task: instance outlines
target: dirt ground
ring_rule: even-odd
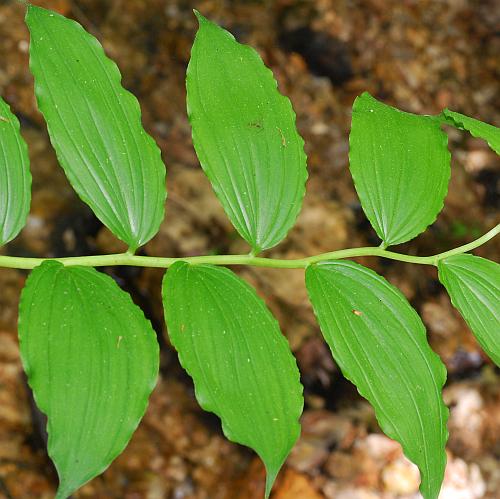
[[[290,258],[344,248],[378,243],[361,210],[348,171],[348,134],[352,101],[363,90],[405,110],[421,113],[437,113],[445,106],[500,126],[500,3],[495,0],[269,0],[209,1],[155,0],[39,0],[34,2],[75,18],[97,37],[122,70],[124,85],[137,95],[142,105],[144,125],[161,146],[167,168],[168,191],[167,216],[157,236],[143,250],[145,254],[171,256],[248,251],[228,222],[199,166],[193,150],[185,108],[185,71],[196,27],[192,7],[231,30],[239,40],[255,46],[276,75],[282,92],[291,97],[306,146],[310,176],[302,214],[287,240],[268,253],[272,256]],[[363,499],[418,498],[418,472],[402,455],[399,446],[381,434],[370,407],[341,375],[321,337],[306,297],[301,270],[238,269],[258,290],[278,318],[298,360],[306,397],[302,436],[283,469],[275,488],[274,499]],[[161,340],[161,375],[146,415],[128,447],[106,472],[81,489],[75,498],[178,499],[250,499],[263,497],[264,469],[252,452],[223,439],[218,418],[199,410],[191,386],[166,338],[160,299],[161,270],[115,268],[107,270],[143,306]],[[424,319],[432,346],[445,362],[450,375],[443,394],[450,408],[448,462],[441,499],[496,498],[500,489],[500,375],[479,347],[438,282],[435,270],[365,257],[362,261],[400,287]],[[0,92],[20,118],[32,159],[33,201],[27,227],[3,252],[14,255],[51,257],[116,252],[124,249],[73,192],[57,164],[33,96],[33,82],[28,69],[28,34],[23,22],[23,6],[14,1],[0,0]],[[0,498],[50,498],[58,480],[45,452],[44,420],[34,409],[20,364],[16,332],[18,298],[27,273],[0,268]],[[500,221],[500,160],[482,141],[448,129],[454,169],[445,208],[427,233],[396,249],[413,254],[429,255],[468,242]],[[498,261],[500,244],[497,238],[475,253]]]

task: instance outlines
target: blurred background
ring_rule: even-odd
[[[310,176],[302,213],[286,241],[268,253],[271,257],[292,258],[348,247],[379,244],[360,207],[348,170],[348,137],[352,101],[365,89],[383,101],[415,113],[436,114],[446,107],[500,126],[500,3],[496,0],[266,0],[226,1],[140,0],[34,0],[35,4],[53,9],[76,20],[97,37],[122,70],[124,85],[140,99],[145,127],[159,143],[167,168],[168,191],[167,217],[158,234],[143,250],[144,254],[168,256],[247,252],[246,244],[239,239],[219,205],[193,151],[185,107],[185,71],[196,28],[192,7],[227,28],[241,41],[255,46],[276,75],[281,91],[290,97],[297,114],[297,125],[306,142]],[[403,457],[399,446],[381,434],[371,408],[341,375],[321,337],[306,297],[301,270],[236,269],[256,287],[274,312],[288,338],[301,370],[306,402],[302,436],[280,474],[273,497],[277,499],[337,499],[418,498],[418,471]],[[160,297],[161,269],[112,268],[107,270],[143,308],[157,330],[162,347],[161,376],[144,419],[125,452],[101,475],[74,495],[79,498],[261,499],[264,485],[264,467],[250,450],[225,441],[217,418],[200,410],[195,400],[192,385],[166,340]],[[449,301],[432,268],[367,258],[359,260],[398,285],[426,322],[430,344],[445,362],[450,375],[443,394],[450,407],[448,465],[441,499],[498,498],[500,487],[500,378]],[[23,22],[24,7],[15,1],[0,0],[0,92],[18,116],[30,148],[34,198],[26,229],[3,252],[14,255],[49,257],[119,252],[125,249],[74,194],[57,163],[42,118],[36,108],[28,65],[29,36]],[[18,297],[27,273],[18,270],[0,269],[0,498],[51,498],[58,480],[45,451],[44,420],[34,408],[20,365],[16,331]],[[420,255],[434,254],[470,241],[500,222],[500,160],[483,142],[456,130],[447,129],[452,157],[452,178],[445,208],[429,231],[395,250]],[[500,245],[498,237],[475,253],[498,261]]]

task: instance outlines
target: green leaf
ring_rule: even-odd
[[[446,461],[445,446],[447,438],[446,424],[448,411],[443,402],[441,392],[446,376],[446,370],[439,358],[430,348],[427,342],[425,329],[420,318],[401,293],[376,273],[353,262],[338,261],[310,266],[306,272],[307,289],[322,331],[335,359],[345,376],[356,385],[360,394],[373,405],[380,426],[387,435],[401,443],[405,455],[419,467],[421,475],[420,491],[426,499],[437,498],[443,478]]]
[[[27,146],[20,133],[20,128],[18,119],[10,110],[9,106],[0,97],[0,246],[14,239],[25,225],[30,206],[31,194],[31,175],[29,169],[29,159]]]
[[[438,262],[439,279],[449,293],[452,303],[459,311],[471,329],[483,349],[496,364],[500,367],[500,265],[489,260],[468,254],[463,254],[447,258]]]
[[[240,235],[251,245],[255,253],[278,244],[293,225],[301,207],[307,177],[306,158],[303,148],[304,143],[295,127],[295,114],[288,98],[280,94],[272,74],[253,48],[238,43],[231,34],[197,13],[200,26],[193,47],[187,73],[187,98],[189,118],[192,126],[193,141],[199,160],[227,214]]]
[[[446,119],[446,123],[460,129],[469,131],[472,136],[480,138],[486,141],[491,148],[498,154],[500,154],[500,128],[494,126],[456,112],[446,109],[442,113]]]
[[[144,414],[149,396],[156,382],[158,372],[159,352],[155,333],[141,311],[109,276],[87,267],[66,267],[54,261],[47,261],[32,272],[22,293],[20,305],[19,334],[22,361],[38,407],[48,416],[48,452],[56,467],[60,480],[57,498],[67,497],[79,487],[103,471],[122,452]]]
[[[181,363],[194,381],[197,400],[204,409],[221,417],[224,434],[231,440],[249,446],[257,452],[264,462],[267,470],[266,493],[267,498],[279,470],[300,434],[299,418],[303,408],[302,388],[296,363],[274,317],[252,288],[228,269],[206,265],[192,266],[180,261],[166,273],[163,285],[163,298],[169,335],[172,343],[178,352]]]
[[[121,75],[115,63],[106,57],[101,45],[77,23],[51,11],[29,5],[26,20],[31,34],[30,55],[30,67],[35,79],[35,90],[39,108],[46,120],[51,141],[68,178],[79,195],[94,211],[99,219],[118,237],[128,244],[132,251],[155,235],[163,218],[165,197],[165,168],[160,156],[160,151],[153,139],[142,128],[139,104],[135,97],[121,86]]]
[[[447,148],[447,135],[441,130],[439,120],[433,117],[410,114],[379,102],[367,93],[364,93],[355,100],[353,107],[352,126],[350,134],[350,169],[363,209],[371,224],[386,246],[402,243],[411,239],[423,231],[434,221],[442,208],[447,191],[450,174],[450,154]]]

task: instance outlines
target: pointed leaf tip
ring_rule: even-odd
[[[270,469],[270,468],[266,466],[266,474],[265,495],[265,499],[269,498],[278,474],[280,470],[282,465],[281,465],[275,469]]]
[[[26,16],[35,14],[40,11],[47,10],[35,5],[29,2],[26,2],[27,9],[26,10]]]
[[[207,20],[197,9],[193,9],[193,12],[197,19],[200,24],[205,21],[207,21]]]

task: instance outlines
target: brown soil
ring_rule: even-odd
[[[268,254],[288,258],[377,242],[362,212],[348,171],[348,134],[352,101],[364,90],[407,111],[437,114],[444,106],[500,125],[500,7],[495,0],[321,0],[187,1],[177,0],[39,0],[34,2],[75,18],[100,39],[122,70],[125,86],[135,93],[142,104],[144,124],[161,146],[168,171],[167,217],[156,237],[144,248],[145,254],[179,256],[212,253],[239,253],[247,250],[230,225],[200,169],[192,147],[185,107],[184,76],[196,27],[192,7],[228,28],[242,41],[254,45],[277,76],[282,92],[291,97],[306,144],[310,176],[303,212],[287,240]],[[306,397],[302,436],[284,468],[274,491],[274,499],[418,498],[418,473],[402,456],[399,446],[379,433],[372,409],[341,376],[320,335],[305,294],[302,271],[239,269],[240,273],[255,285],[278,318],[298,360]],[[145,417],[125,452],[100,476],[74,494],[79,498],[253,499],[263,497],[264,468],[249,450],[225,441],[217,419],[198,408],[190,379],[184,374],[167,340],[163,340],[161,376]],[[400,287],[422,316],[428,328],[430,343],[446,363],[450,376],[443,395],[451,408],[449,458],[442,498],[494,498],[500,489],[500,377],[448,300],[432,269],[366,258],[361,260]],[[33,201],[28,224],[20,236],[3,251],[14,255],[63,256],[122,251],[122,247],[71,190],[49,145],[44,122],[35,105],[32,79],[28,70],[28,34],[23,22],[23,7],[15,1],[0,0],[0,92],[20,118],[32,157]],[[16,334],[17,302],[27,273],[0,269],[0,498],[51,498],[58,481],[45,451],[44,419],[34,409],[20,364]],[[465,243],[499,222],[500,160],[482,141],[449,129],[454,169],[445,208],[427,233],[397,249],[413,254],[428,255]],[[145,309],[161,337],[165,338],[160,299],[161,270],[116,268],[109,270]],[[500,241],[496,240],[476,251],[480,255],[498,260]]]

